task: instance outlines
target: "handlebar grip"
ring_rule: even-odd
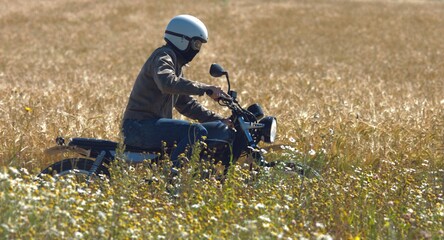
[[[217,99],[218,100],[225,100],[232,101],[232,99],[229,95],[225,95],[224,94],[220,95]],[[214,92],[212,91],[214,90],[208,89],[204,92],[209,96],[213,95]]]

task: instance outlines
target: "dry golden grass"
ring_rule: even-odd
[[[345,155],[347,160],[373,163],[385,158],[396,158],[403,161],[424,158],[436,159],[443,147],[443,102],[444,51],[441,37],[443,33],[443,4],[438,2],[415,3],[331,1],[244,1],[238,2],[218,1],[183,4],[168,2],[160,4],[137,1],[126,3],[117,2],[61,1],[4,1],[7,7],[1,10],[0,87],[3,95],[0,104],[3,145],[0,157],[2,165],[10,165],[40,167],[50,162],[42,153],[42,149],[51,145],[51,139],[58,135],[118,139],[120,118],[133,82],[142,64],[153,49],[163,43],[162,32],[170,17],[180,13],[190,13],[199,17],[208,25],[210,41],[187,72],[188,77],[206,82],[224,85],[224,81],[211,79],[206,72],[211,61],[220,63],[231,72],[234,88],[238,90],[245,104],[257,101],[270,113],[278,117],[280,125],[280,141],[285,142],[289,137],[302,138],[314,145],[321,145],[320,137],[330,128],[337,133],[331,151],[333,155]],[[205,104],[222,113],[229,114],[204,98]]]
[[[204,82],[226,86],[223,80],[209,78],[208,69],[211,62],[218,62],[230,72],[233,88],[238,91],[242,103],[260,102],[268,114],[276,116],[279,122],[278,144],[290,145],[302,152],[326,152],[318,166],[323,171],[353,172],[355,168],[371,169],[380,175],[389,177],[391,168],[386,167],[387,162],[426,173],[444,168],[444,41],[444,3],[440,1],[351,1],[344,0],[284,1],[247,0],[237,1],[191,1],[184,3],[177,1],[118,1],[56,0],[34,1],[24,0],[10,1],[0,0],[0,134],[2,141],[0,147],[0,166],[23,167],[35,171],[57,160],[44,155],[43,150],[53,145],[55,136],[104,138],[118,141],[120,120],[134,80],[140,68],[153,49],[163,44],[163,30],[171,17],[183,13],[195,15],[205,22],[209,30],[210,40],[201,53],[186,71],[187,77]],[[341,237],[359,236],[367,233],[335,223],[329,225],[325,231]],[[202,96],[205,105],[222,114],[229,113]],[[444,180],[442,175],[433,182],[442,190]],[[330,206],[342,203],[338,197]],[[400,230],[401,236],[429,236],[425,235],[406,235]],[[342,176],[337,172],[333,172],[330,177]],[[438,203],[443,206],[441,193]]]

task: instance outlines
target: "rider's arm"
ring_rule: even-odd
[[[176,73],[176,67],[171,56],[167,52],[163,52],[158,55],[156,59],[153,63],[154,70],[153,77],[156,84],[161,92],[165,94],[171,94],[194,95],[204,95],[209,86],[205,84],[192,81],[184,78]]]
[[[180,95],[176,103],[175,107],[179,112],[185,116],[198,121],[202,123],[203,122],[207,122],[220,120],[224,120],[224,118],[207,109],[197,102],[196,100],[189,96],[185,95]]]

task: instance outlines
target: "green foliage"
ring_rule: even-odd
[[[383,162],[384,171],[378,171],[352,166],[352,171],[346,172],[331,168],[324,171],[322,180],[315,178],[302,178],[297,175],[285,174],[278,168],[262,169],[258,172],[239,165],[232,166],[224,182],[211,178],[204,178],[197,172],[210,170],[202,167],[199,158],[195,157],[175,175],[171,175],[171,163],[148,164],[130,165],[120,160],[112,163],[110,167],[111,179],[96,179],[90,183],[79,183],[70,177],[55,180],[48,176],[38,182],[26,169],[4,168],[0,174],[0,204],[1,216],[0,237],[5,238],[115,238],[119,239],[136,238],[191,238],[195,239],[210,238],[224,239],[231,238],[258,238],[262,239],[327,237],[399,239],[436,238],[443,237],[442,224],[444,219],[443,176],[444,169],[439,169],[429,166],[429,173],[425,175],[418,171],[392,162]]]

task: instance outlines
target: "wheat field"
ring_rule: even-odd
[[[440,239],[444,238],[444,7],[443,1],[323,0],[255,0],[167,1],[20,0],[12,1],[0,0],[0,162],[0,237],[8,239],[38,238],[89,239],[340,239]],[[211,78],[208,73],[210,63],[217,62],[229,71],[232,84],[244,106],[259,101],[267,114],[276,116],[279,124],[277,146],[267,154],[270,159],[293,158],[304,160],[321,172],[323,180],[311,180],[279,175],[271,170],[254,177],[236,165],[223,186],[216,181],[195,179],[184,172],[178,188],[181,196],[171,196],[163,173],[132,166],[114,166],[115,181],[99,186],[77,186],[72,181],[58,182],[49,180],[42,187],[32,179],[41,169],[63,157],[45,155],[44,150],[54,145],[56,136],[101,138],[120,141],[120,122],[133,82],[150,52],[163,43],[163,30],[171,17],[184,13],[194,15],[205,23],[209,32],[209,41],[184,73],[188,78],[226,88],[225,80]],[[198,97],[199,102],[227,117],[230,113],[205,97]],[[149,186],[139,183],[147,174],[156,176],[162,181]]]

